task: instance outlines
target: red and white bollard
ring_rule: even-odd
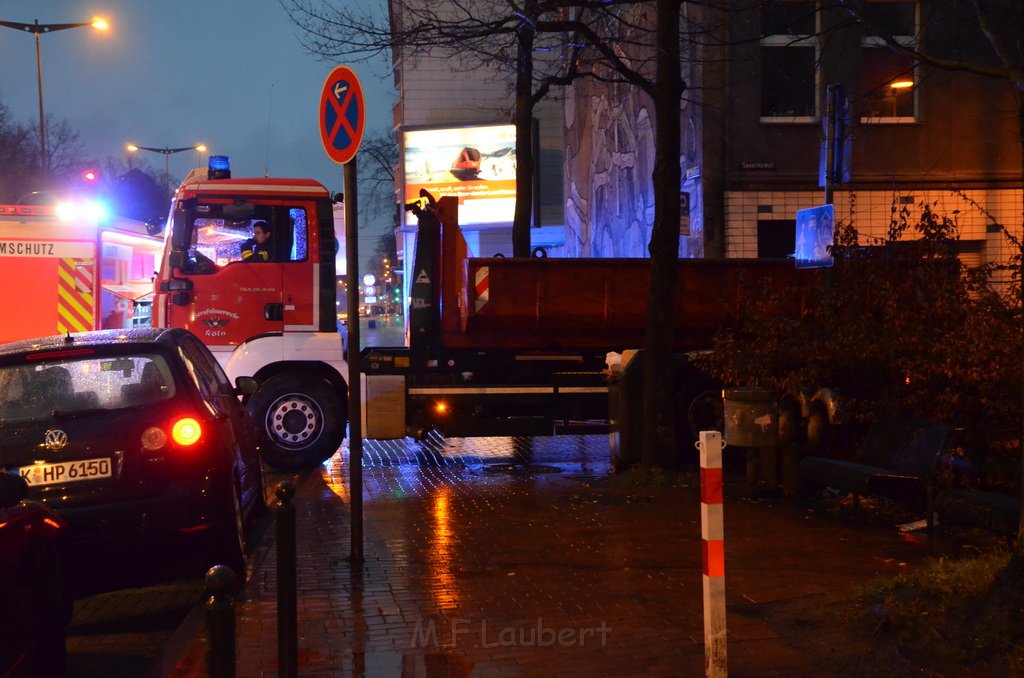
[[[727,657],[724,531],[722,451],[725,446],[719,431],[702,431],[696,444],[700,454],[701,523],[703,554],[703,590],[705,657],[705,676],[717,678],[727,676]]]

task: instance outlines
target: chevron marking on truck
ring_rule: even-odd
[[[93,290],[94,282],[94,261],[90,258],[61,258],[58,263],[58,317],[57,330],[61,333],[87,331],[94,328],[94,319],[95,307]]]
[[[475,288],[476,294],[475,309],[477,313],[486,305],[489,300],[489,267],[484,266],[478,269],[475,274]]]

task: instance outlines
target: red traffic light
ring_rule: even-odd
[[[85,181],[91,183],[96,182],[99,178],[99,173],[95,170],[91,169],[87,169],[82,172],[81,177]]]

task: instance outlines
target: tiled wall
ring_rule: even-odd
[[[902,189],[896,192],[886,191],[836,192],[834,198],[836,222],[852,223],[858,228],[862,244],[871,244],[871,238],[885,239],[895,202],[897,211],[905,204],[911,211],[910,222],[914,223],[921,211],[920,205],[927,202],[937,214],[952,217],[960,227],[960,240],[983,241],[982,254],[987,261],[1005,261],[1012,248],[996,224],[1004,224],[1010,233],[1021,236],[1022,190],[975,189],[956,193],[946,190],[924,190]],[[795,219],[796,210],[817,206],[823,202],[823,191],[770,191],[726,192],[726,257],[757,257],[757,221],[771,219]],[[908,231],[904,237],[913,237],[913,231]]]

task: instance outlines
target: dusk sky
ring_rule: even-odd
[[[78,132],[85,156],[97,160],[124,155],[126,143],[155,147],[182,147],[204,142],[213,154],[230,155],[234,176],[263,176],[266,167],[271,176],[310,177],[323,183],[332,191],[342,190],[342,168],[328,159],[320,143],[317,121],[320,91],[333,64],[316,59],[300,46],[299,31],[276,0],[46,0],[5,0],[0,3],[0,20],[27,23],[77,23],[101,16],[111,23],[109,31],[79,28],[41,35],[44,102],[47,116],[56,121],[65,120]],[[34,36],[0,26],[0,100],[22,124],[38,122],[38,107]],[[388,63],[382,58],[371,64],[351,63],[367,93],[367,136],[390,128],[393,91]],[[171,156],[171,175],[181,179],[197,162],[197,153],[183,152]],[[154,169],[164,170],[163,155],[139,151]],[[361,223],[361,230],[385,231],[391,216],[386,214],[381,225]]]

